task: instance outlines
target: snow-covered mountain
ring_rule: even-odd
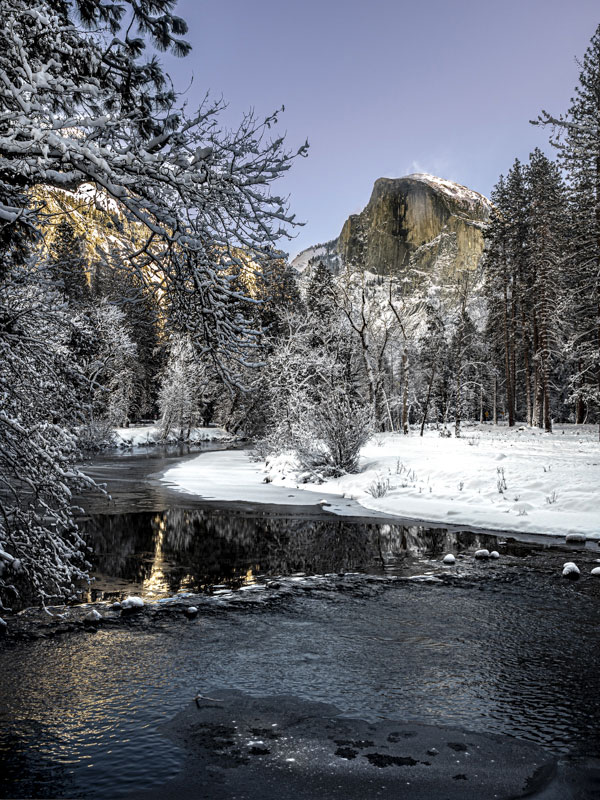
[[[310,264],[321,261],[334,273],[338,271],[341,264],[341,260],[340,255],[337,249],[337,240],[335,239],[328,242],[315,245],[308,248],[300,252],[291,262],[291,266],[299,273],[303,273]]]

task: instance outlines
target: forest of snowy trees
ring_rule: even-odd
[[[146,45],[184,57],[188,51],[185,22],[173,14],[174,0],[142,0],[110,5],[96,0],[0,0],[0,411],[0,585],[5,605],[24,588],[43,603],[74,595],[77,580],[86,575],[86,551],[73,517],[72,492],[90,483],[75,465],[84,448],[103,443],[107,425],[154,412],[157,400],[155,352],[171,336],[186,339],[224,385],[238,385],[240,373],[256,362],[255,347],[258,333],[242,311],[243,285],[235,284],[234,272],[265,272],[278,255],[273,245],[292,219],[270,184],[291,165],[295,155],[288,152],[281,137],[271,136],[278,115],[259,121],[251,113],[231,132],[218,124],[223,103],[207,100],[191,115],[181,103],[155,55],[146,56]],[[86,186],[105,218],[104,228],[81,237],[80,208],[89,204],[90,193],[80,196]],[[98,248],[98,237],[113,245]]]
[[[526,165],[517,161],[495,187],[484,255],[478,269],[453,276],[450,284],[412,271],[396,277],[365,272],[361,264],[347,264],[335,275],[316,259],[299,277],[276,244],[295,221],[270,186],[307,148],[289,154],[281,137],[270,138],[278,115],[259,122],[250,113],[233,132],[219,126],[220,103],[206,102],[192,115],[184,109],[155,56],[145,60],[145,45],[186,56],[185,22],[172,14],[174,0],[140,0],[115,6],[95,0],[0,0],[0,358],[0,586],[4,603],[24,590],[45,604],[58,597],[71,597],[87,570],[85,545],[75,524],[71,493],[93,485],[76,465],[83,454],[111,444],[112,428],[159,418],[162,433],[185,439],[195,426],[219,424],[232,433],[253,438],[259,456],[292,450],[311,479],[357,470],[359,449],[376,429],[422,433],[426,424],[438,425],[442,435],[460,435],[464,420],[531,424],[552,431],[552,421],[597,422],[600,418],[600,27],[589,45],[572,105],[562,118],[544,112],[536,123],[551,128],[556,163],[536,149]]]

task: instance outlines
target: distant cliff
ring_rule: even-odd
[[[441,278],[453,278],[459,270],[476,268],[483,250],[483,230],[489,218],[491,205],[484,196],[463,186],[425,174],[416,174],[397,179],[382,178],[376,181],[368,204],[361,213],[348,218],[337,240],[303,251],[291,262],[300,272],[314,259],[323,258],[334,271],[343,264],[360,267],[374,273],[400,276],[410,268],[426,272],[436,271]]]

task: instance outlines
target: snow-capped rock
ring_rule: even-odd
[[[103,618],[101,614],[96,610],[92,609],[85,615],[84,620],[87,623],[96,623],[100,622]]]
[[[586,538],[585,534],[577,533],[570,533],[565,535],[565,541],[568,543],[586,543]]]
[[[580,574],[580,570],[574,562],[565,562],[563,566],[562,576],[572,579],[578,578]]]
[[[447,565],[454,565],[456,561],[455,555],[451,554],[446,554],[443,559],[443,563]]]
[[[600,567],[596,567],[591,570],[591,574],[595,576],[600,576]]]
[[[131,611],[140,609],[144,607],[144,602],[141,597],[133,596],[129,596],[121,602],[121,607],[123,611]]]
[[[490,554],[489,550],[485,549],[481,549],[476,551],[474,555],[475,559],[486,559],[490,558]]]
[[[494,550],[489,553],[489,558],[492,559],[499,559],[500,557],[500,555],[498,551]]]

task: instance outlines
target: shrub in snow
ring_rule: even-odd
[[[304,423],[298,422],[294,427],[293,437],[296,456],[301,467],[310,470],[320,476],[327,477],[358,472],[360,450],[372,435],[372,418],[370,409],[351,397],[343,389],[333,391],[327,402],[311,408],[307,413]]]
[[[572,579],[578,578],[580,574],[580,570],[579,569],[574,562],[565,562],[563,566],[562,576]]]
[[[504,467],[497,467],[497,488],[499,493],[503,494],[506,489],[507,491],[507,484]]]
[[[454,555],[452,554],[448,554],[444,556],[443,561],[444,564],[451,565],[455,564],[456,560]]]
[[[378,476],[375,481],[374,481],[367,487],[366,491],[370,494],[375,498],[381,498],[385,496],[391,488],[389,478],[385,478]]]
[[[477,559],[488,559],[490,556],[490,552],[486,549],[480,549],[475,552],[474,557]]]

